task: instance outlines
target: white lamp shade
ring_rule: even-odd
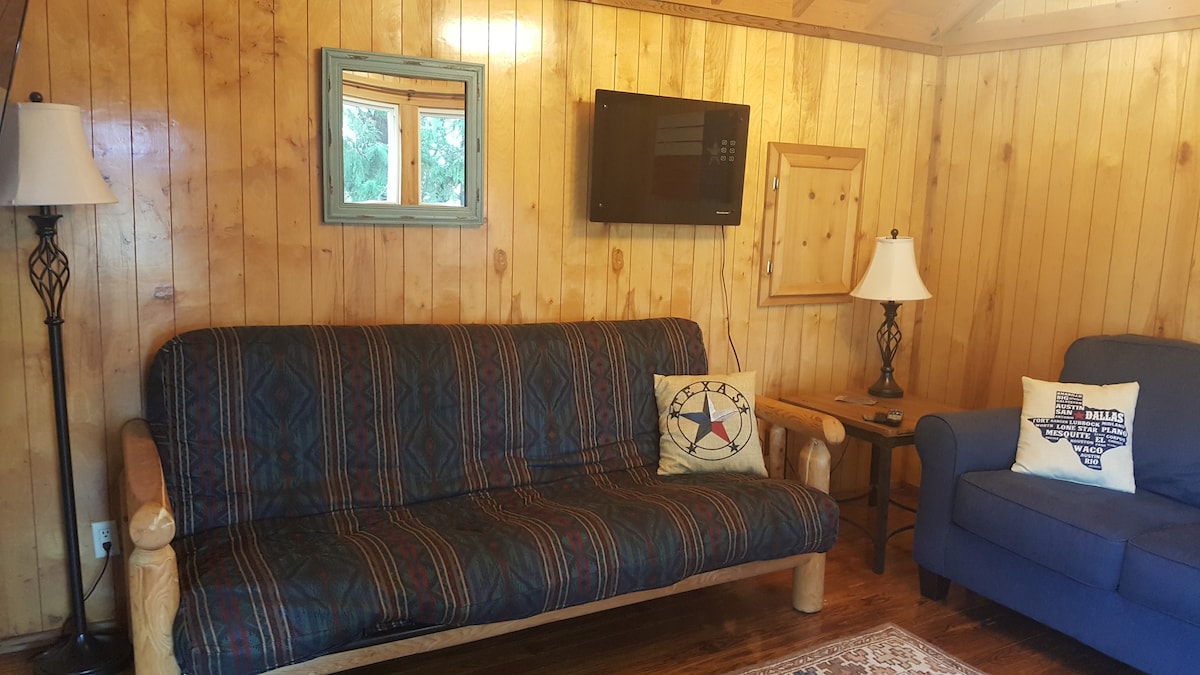
[[[19,206],[47,206],[110,203],[117,201],[97,168],[86,139],[79,108],[71,105],[29,102],[10,105],[0,135],[0,205]]]
[[[850,294],[855,297],[872,300],[901,302],[931,298],[931,294],[924,285],[919,274],[915,259],[913,237],[878,237],[876,241],[876,249],[867,271],[858,285]]]

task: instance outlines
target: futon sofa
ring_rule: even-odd
[[[653,374],[705,374],[707,361],[699,326],[681,319],[517,325],[231,327],[191,331],[170,339],[151,361],[144,417],[124,426],[125,516],[133,549],[127,562],[137,671],[151,673],[329,672],[496,635],[550,621],[765,572],[794,568],[793,607],[812,613],[822,605],[824,553],[836,542],[838,509],[828,494],[828,446],[845,438],[840,422],[760,396],[756,410],[768,434],[772,473],[781,474],[787,429],[804,432],[799,481],[720,472],[658,476],[659,428]]]
[[[916,447],[923,467],[914,542],[914,557],[920,568],[922,594],[937,599],[945,598],[951,580],[1075,638],[1115,658],[1150,673],[1195,673],[1200,671],[1200,393],[1193,389],[1200,380],[1200,345],[1177,340],[1125,335],[1084,337],[1074,342],[1066,353],[1060,381],[1088,384],[1139,383],[1132,445],[1136,490],[1133,494],[1010,471],[1018,443],[1019,409],[993,409],[923,417],[916,427]]]

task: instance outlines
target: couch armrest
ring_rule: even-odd
[[[919,500],[914,538],[914,559],[927,570],[941,574],[945,568],[946,538],[951,524],[955,492],[959,476],[970,471],[1009,469],[1014,461],[1019,430],[1019,408],[1003,408],[926,415],[919,420],[915,430],[915,442],[922,469]]]
[[[797,478],[807,486],[828,493],[830,482],[830,446],[838,447],[845,442],[845,429],[841,422],[832,416],[763,396],[756,396],[755,409],[767,438],[768,473],[772,477],[784,477],[788,431],[799,433],[807,439],[799,453]],[[819,612],[823,606],[825,567],[825,553],[811,553],[793,571],[792,605],[796,610],[807,613]]]
[[[841,422],[832,416],[763,396],[757,396],[755,402],[756,415],[765,424],[767,435],[768,472],[773,477],[782,477],[784,472],[787,431],[795,431],[808,439],[801,450],[799,458],[798,477],[805,484],[825,492],[829,491],[829,446],[838,447],[845,441],[845,429]]]
[[[127,560],[127,570],[135,667],[138,672],[177,674],[179,670],[173,651],[172,628],[179,603],[178,570],[174,551],[170,544],[175,535],[176,525],[166,492],[161,464],[157,449],[145,421],[136,419],[126,423],[122,430],[122,438],[125,468],[122,488],[127,532],[133,546]]]

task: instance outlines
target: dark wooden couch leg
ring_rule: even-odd
[[[919,571],[920,592],[922,596],[930,599],[939,601],[943,600],[947,597],[950,584],[950,579],[944,577],[922,567],[918,567]]]

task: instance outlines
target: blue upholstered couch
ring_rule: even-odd
[[[927,597],[944,598],[950,579],[1136,667],[1152,673],[1200,673],[1200,396],[1194,388],[1200,381],[1200,345],[1181,341],[1128,335],[1080,338],[1067,351],[1060,381],[1099,384],[1137,381],[1141,384],[1132,432],[1136,493],[1131,494],[1011,472],[1018,436],[1019,409],[985,410],[924,417],[916,428],[916,446],[923,466],[913,554],[922,571],[922,591]]]
[[[797,481],[715,473],[665,477],[656,475],[659,435],[652,374],[704,374],[708,366],[699,327],[689,320],[658,320],[506,326],[242,327],[192,331],[169,340],[153,360],[147,385],[146,418],[125,426],[126,510],[134,549],[129,564],[132,621],[138,672],[251,673],[302,662],[304,672],[329,671],[475,639],[680,590],[790,567],[813,587],[794,591],[793,605],[810,612],[820,608],[823,557],[837,537],[837,506],[825,493]],[[841,424],[760,397],[759,416],[818,438],[810,464],[814,483],[827,489],[828,461],[822,442],[840,442]],[[773,451],[781,452],[783,434],[771,434]]]

